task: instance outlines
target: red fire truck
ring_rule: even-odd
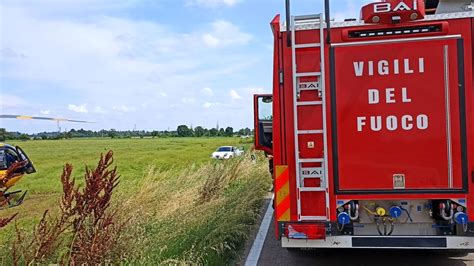
[[[341,22],[331,21],[328,0],[325,4],[325,14],[290,16],[288,0],[286,21],[282,22],[278,14],[271,23],[274,39],[273,94],[254,96],[255,118],[255,147],[272,156],[275,195],[274,200],[276,236],[285,248],[406,248],[468,250],[474,250],[474,103],[473,70],[474,5],[471,0],[441,1],[406,0],[384,0],[362,7],[360,20],[351,19]]]

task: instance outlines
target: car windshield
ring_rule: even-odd
[[[231,151],[231,147],[219,147],[217,151],[220,152],[230,152]]]

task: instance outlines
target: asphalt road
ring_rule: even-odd
[[[313,250],[295,251],[289,251],[281,247],[280,242],[275,239],[273,221],[267,234],[264,245],[259,258],[258,265],[324,265],[332,266],[341,265],[347,266],[352,265],[380,265],[384,266],[395,265],[399,266],[412,265],[453,265],[457,266],[466,265],[474,265],[474,253],[466,254],[456,254],[444,252],[413,250],[373,250],[368,249],[364,250],[337,250],[317,251]]]

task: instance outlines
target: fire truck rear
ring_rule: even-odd
[[[361,19],[334,23],[329,16],[329,0],[325,4],[325,15],[290,16],[288,0],[285,23],[277,15],[271,23],[274,36],[274,50],[273,93],[269,95],[255,95],[255,146],[273,157],[274,200],[276,236],[285,248],[404,248],[474,250],[474,106],[473,73],[474,2],[463,0],[452,1],[386,0],[361,7]]]

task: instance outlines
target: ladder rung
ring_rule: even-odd
[[[316,159],[299,159],[299,163],[320,163],[324,162],[324,159],[322,158],[318,158]]]
[[[322,18],[321,14],[314,14],[312,15],[304,15],[294,16],[294,20],[296,21],[305,20],[317,20]]]
[[[305,77],[320,76],[321,74],[321,72],[304,72],[302,73],[296,73],[296,77]]]
[[[299,88],[299,91],[306,91],[319,90],[319,87],[313,88],[314,87],[310,88]]]
[[[327,217],[325,216],[300,216],[300,219],[303,220],[322,220],[326,221],[327,219]]]
[[[318,105],[322,105],[322,101],[305,101],[303,102],[297,102],[297,106],[305,106]]]
[[[326,188],[322,187],[303,187],[299,189],[302,192],[325,192],[326,190]]]
[[[297,49],[308,48],[314,48],[319,47],[322,45],[319,43],[308,43],[306,44],[295,44],[295,48]]]
[[[322,134],[325,132],[322,130],[300,130],[299,129],[298,134]]]

